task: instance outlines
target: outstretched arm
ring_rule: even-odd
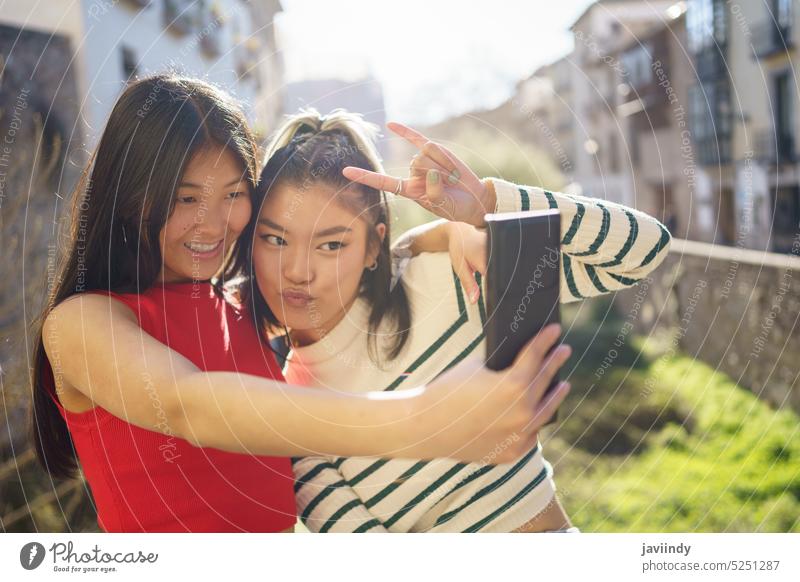
[[[467,461],[478,460],[493,449],[495,443],[516,432],[524,436],[523,445],[508,453],[509,461],[524,453],[523,446],[536,439],[538,430],[552,415],[568,391],[567,385],[546,399],[543,394],[551,378],[569,355],[564,345],[545,358],[558,336],[556,326],[533,339],[508,371],[492,372],[473,362],[464,362],[427,386],[403,391],[354,394],[290,385],[268,379],[231,372],[206,372],[142,330],[132,310],[111,297],[84,293],[61,303],[46,318],[43,333],[48,358],[59,363],[54,373],[57,394],[66,389],[80,393],[97,406],[141,428],[176,436],[198,446],[259,455],[292,456],[312,455],[379,456],[394,458],[421,458],[450,457]]]
[[[535,187],[515,185],[495,178],[481,180],[450,150],[408,127],[395,123],[389,125],[390,129],[417,147],[421,152],[413,159],[409,179],[402,179],[355,168],[346,168],[344,172],[349,179],[377,188],[399,192],[446,219],[465,221],[476,226],[483,226],[485,212],[508,212],[556,208],[560,211],[562,231],[562,301],[567,302],[605,293],[634,285],[660,264],[667,255],[671,237],[666,227],[654,218],[642,212],[622,205],[593,198],[551,192]],[[447,230],[439,224],[435,224],[433,230],[411,233],[437,251]]]
[[[644,278],[662,262],[668,253],[671,237],[666,227],[654,218],[642,212],[622,205],[593,198],[550,192],[537,187],[515,185],[495,178],[484,180],[486,187],[494,191],[498,212],[508,212],[557,208],[561,215],[561,301],[567,302],[598,295],[632,286]]]

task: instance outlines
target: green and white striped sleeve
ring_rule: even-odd
[[[369,510],[347,482],[338,467],[346,458],[335,460],[324,457],[311,456],[292,459],[295,476],[295,492],[298,515],[306,527],[312,532],[325,533],[360,533],[364,532],[375,533],[387,532],[386,528]]]
[[[520,186],[495,178],[490,178],[497,197],[496,213],[557,208],[561,214],[562,241],[561,246],[561,302],[566,303],[634,286],[657,267],[666,257],[671,241],[671,235],[663,224],[646,213],[615,203],[588,197],[546,191],[538,187]]]

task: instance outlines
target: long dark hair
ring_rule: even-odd
[[[368,323],[368,352],[373,362],[380,365],[382,354],[391,360],[397,357],[408,340],[411,317],[407,295],[402,280],[392,287],[392,263],[390,245],[390,213],[385,193],[348,180],[341,173],[345,167],[352,166],[378,172],[383,170],[374,142],[377,127],[364,121],[360,116],[338,109],[323,117],[315,109],[308,109],[287,119],[277,131],[267,149],[267,160],[253,197],[253,213],[250,223],[241,236],[240,259],[242,274],[240,293],[243,302],[252,312],[262,338],[267,341],[266,330],[282,328],[258,289],[253,272],[252,249],[258,217],[263,201],[276,186],[308,187],[314,184],[324,184],[339,191],[346,188],[355,193],[355,210],[370,221],[368,248],[380,247],[375,270],[364,270],[361,281],[361,294],[371,305]],[[384,320],[391,321],[395,329],[385,343],[383,353],[378,348],[378,328]],[[387,228],[382,242],[374,227],[382,223]]]
[[[160,273],[162,261],[158,237],[174,206],[174,194],[186,166],[195,154],[212,144],[228,148],[239,160],[252,189],[256,185],[258,162],[256,144],[240,109],[226,93],[203,81],[164,73],[137,81],[127,87],[114,106],[96,150],[86,168],[73,195],[69,232],[48,296],[46,307],[36,324],[32,374],[32,433],[39,462],[53,477],[71,477],[77,468],[73,445],[68,429],[51,396],[49,364],[43,345],[42,325],[51,310],[72,295],[98,289],[124,293],[139,293],[152,287]],[[223,268],[221,280],[233,276],[236,268],[229,258]],[[221,281],[214,287],[221,293]],[[235,246],[231,258],[237,255]]]

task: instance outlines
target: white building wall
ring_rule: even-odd
[[[619,72],[621,65],[614,56],[616,49],[665,19],[665,11],[674,4],[673,0],[648,2],[633,1],[595,4],[573,25],[575,44],[573,55],[577,66],[572,70],[571,84],[575,107],[575,178],[585,194],[635,206],[634,188],[630,175],[625,171],[628,161],[624,146],[626,137],[614,111],[616,105],[615,90],[621,79]],[[617,134],[617,144],[624,144],[618,156],[620,171],[614,172],[608,167],[607,136],[611,133]],[[598,149],[596,153],[588,146],[595,143]]]
[[[185,74],[202,78],[219,85],[240,100],[248,104],[255,103],[257,88],[254,78],[239,81],[236,64],[237,51],[250,33],[249,6],[242,0],[217,0],[227,20],[212,30],[204,29],[181,35],[167,29],[163,2],[157,1],[144,8],[125,2],[114,3],[103,0],[82,0],[85,26],[85,38],[79,50],[86,70],[86,121],[91,125],[90,136],[98,136],[117,98],[124,88],[127,79],[123,69],[123,48],[128,47],[135,52],[140,76],[160,72],[172,67]],[[201,52],[200,41],[203,34],[220,34],[222,50],[220,56],[208,57]],[[252,108],[246,107],[251,122],[255,122]]]

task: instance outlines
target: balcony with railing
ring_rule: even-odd
[[[697,76],[699,80],[713,80],[728,75],[726,56],[726,45],[718,45],[709,47],[693,55]]]

